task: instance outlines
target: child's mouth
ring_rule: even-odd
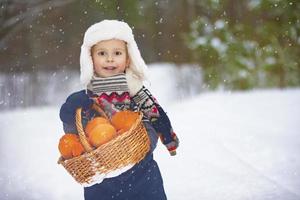
[[[103,68],[106,70],[114,70],[118,67],[112,66],[108,66]]]

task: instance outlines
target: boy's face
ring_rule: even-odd
[[[92,52],[92,57],[94,66],[94,70],[97,75],[101,77],[108,77],[119,74],[124,72],[126,68],[129,64],[130,63],[129,58],[127,54],[127,47],[125,42],[121,40],[113,39],[109,40],[106,40],[98,42],[97,44],[93,46],[91,50]]]

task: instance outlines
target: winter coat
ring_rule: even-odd
[[[142,121],[147,131],[150,141],[150,150],[147,154],[143,160],[138,163],[129,170],[125,172],[118,176],[110,178],[105,178],[101,183],[93,185],[88,187],[84,187],[84,196],[85,200],[106,200],[110,199],[121,200],[154,200],[167,200],[166,195],[164,189],[162,177],[158,166],[156,162],[153,158],[153,152],[156,146],[158,138],[156,132],[148,120]],[[65,132],[73,133],[77,131],[73,125],[69,125],[64,122],[64,128]],[[84,124],[86,124],[86,120],[84,120]]]

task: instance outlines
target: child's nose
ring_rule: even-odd
[[[113,60],[113,56],[112,55],[108,55],[107,58],[107,62],[112,62]]]

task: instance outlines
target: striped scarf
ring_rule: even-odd
[[[105,78],[99,77],[98,77],[94,75],[91,80],[87,87],[88,90],[92,91],[93,94],[96,95],[99,103],[108,102],[112,104],[119,110],[129,109],[130,107],[130,99],[129,90],[126,77],[124,73],[120,74]]]

